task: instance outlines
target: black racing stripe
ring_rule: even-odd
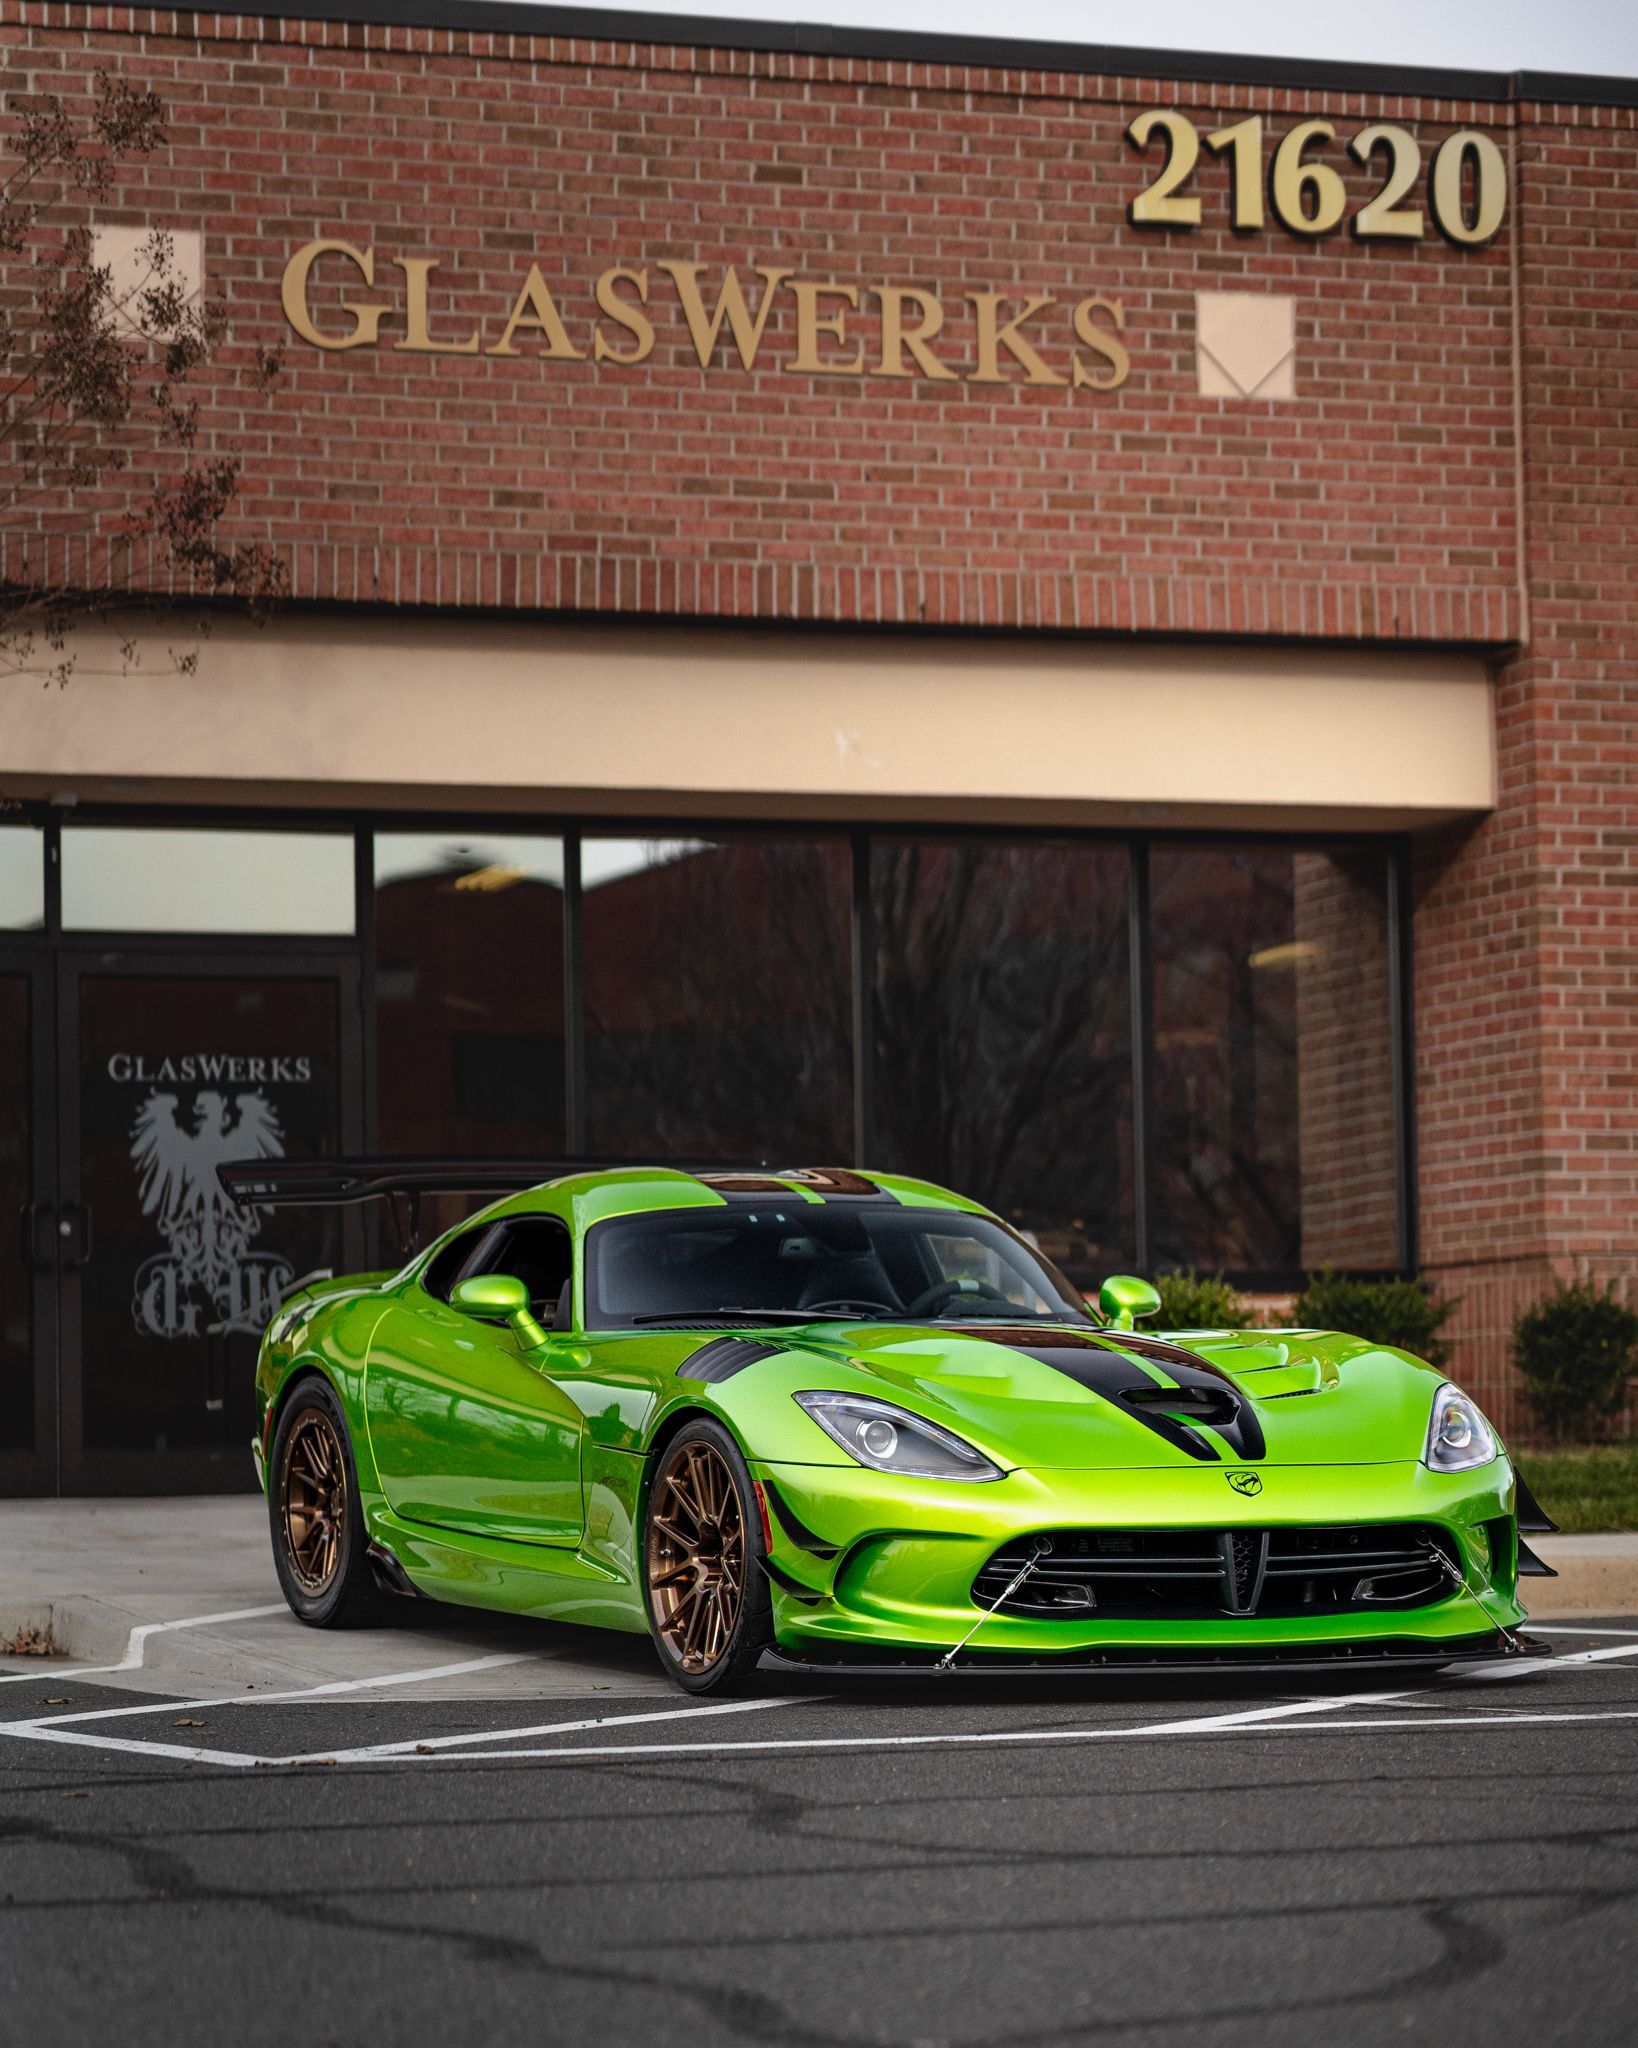
[[[1220,1461],[1220,1453],[1195,1429],[1156,1408],[1130,1404],[1126,1396],[1140,1387],[1155,1391],[1154,1383],[1135,1371],[1130,1362],[1098,1346],[1038,1344],[1016,1346],[1038,1361],[1058,1371],[1130,1415],[1175,1448],[1196,1459],[1208,1462]]]
[[[676,1377],[708,1383],[720,1383],[749,1366],[780,1353],[781,1347],[743,1338],[723,1337],[706,1343],[690,1354],[677,1368]]]
[[[1221,1438],[1244,1460],[1255,1461],[1266,1455],[1265,1439],[1249,1398],[1231,1380],[1181,1351],[1165,1362],[1165,1371],[1176,1384],[1176,1398],[1122,1358],[1118,1340],[1109,1340],[1109,1349],[1095,1342],[1019,1344],[1017,1331],[1008,1333],[1013,1345],[1120,1408],[1176,1448],[1201,1461],[1221,1461],[1221,1455],[1201,1433],[1204,1429]]]

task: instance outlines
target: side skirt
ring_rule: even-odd
[[[407,1585],[419,1593],[450,1603],[541,1619],[570,1622],[636,1633],[647,1629],[638,1591],[605,1566],[571,1550],[497,1540],[411,1523],[384,1509],[371,1518],[376,1543],[395,1560]]]

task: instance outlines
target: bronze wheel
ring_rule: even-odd
[[[649,1517],[646,1550],[647,1587],[657,1640],[679,1673],[697,1678],[711,1672],[730,1649],[746,1594],[747,1545],[740,1491],[726,1457],[710,1442],[695,1438],[681,1444],[659,1473]]]
[[[279,1508],[284,1550],[292,1574],[303,1593],[317,1597],[328,1591],[343,1557],[347,1525],[348,1493],[345,1458],[337,1429],[323,1408],[305,1408],[285,1437],[279,1475]]]

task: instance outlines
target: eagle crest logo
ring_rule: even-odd
[[[264,1212],[238,1206],[219,1185],[216,1168],[228,1160],[283,1157],[283,1135],[274,1105],[260,1092],[240,1093],[232,1102],[219,1090],[199,1090],[189,1111],[178,1117],[178,1095],[155,1090],[141,1104],[134,1122],[131,1150],[143,1212],[154,1218],[168,1249],[143,1261],[137,1273],[132,1313],[138,1331],[160,1338],[194,1337],[219,1331],[259,1332],[292,1277],[289,1263],[277,1254],[251,1250]]]

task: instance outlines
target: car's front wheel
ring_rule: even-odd
[[[269,1465],[268,1499],[275,1566],[286,1601],[299,1619],[311,1626],[337,1628],[368,1626],[385,1619],[386,1601],[374,1581],[368,1557],[369,1541],[346,1421],[335,1392],[326,1381],[316,1376],[297,1385],[279,1417]]]
[[[644,1532],[644,1592],[650,1628],[665,1668],[683,1689],[699,1694],[729,1689],[752,1671],[773,1638],[771,1595],[761,1564],[763,1547],[761,1519],[750,1474],[733,1438],[719,1424],[703,1418],[687,1425],[662,1451],[649,1491]]]

